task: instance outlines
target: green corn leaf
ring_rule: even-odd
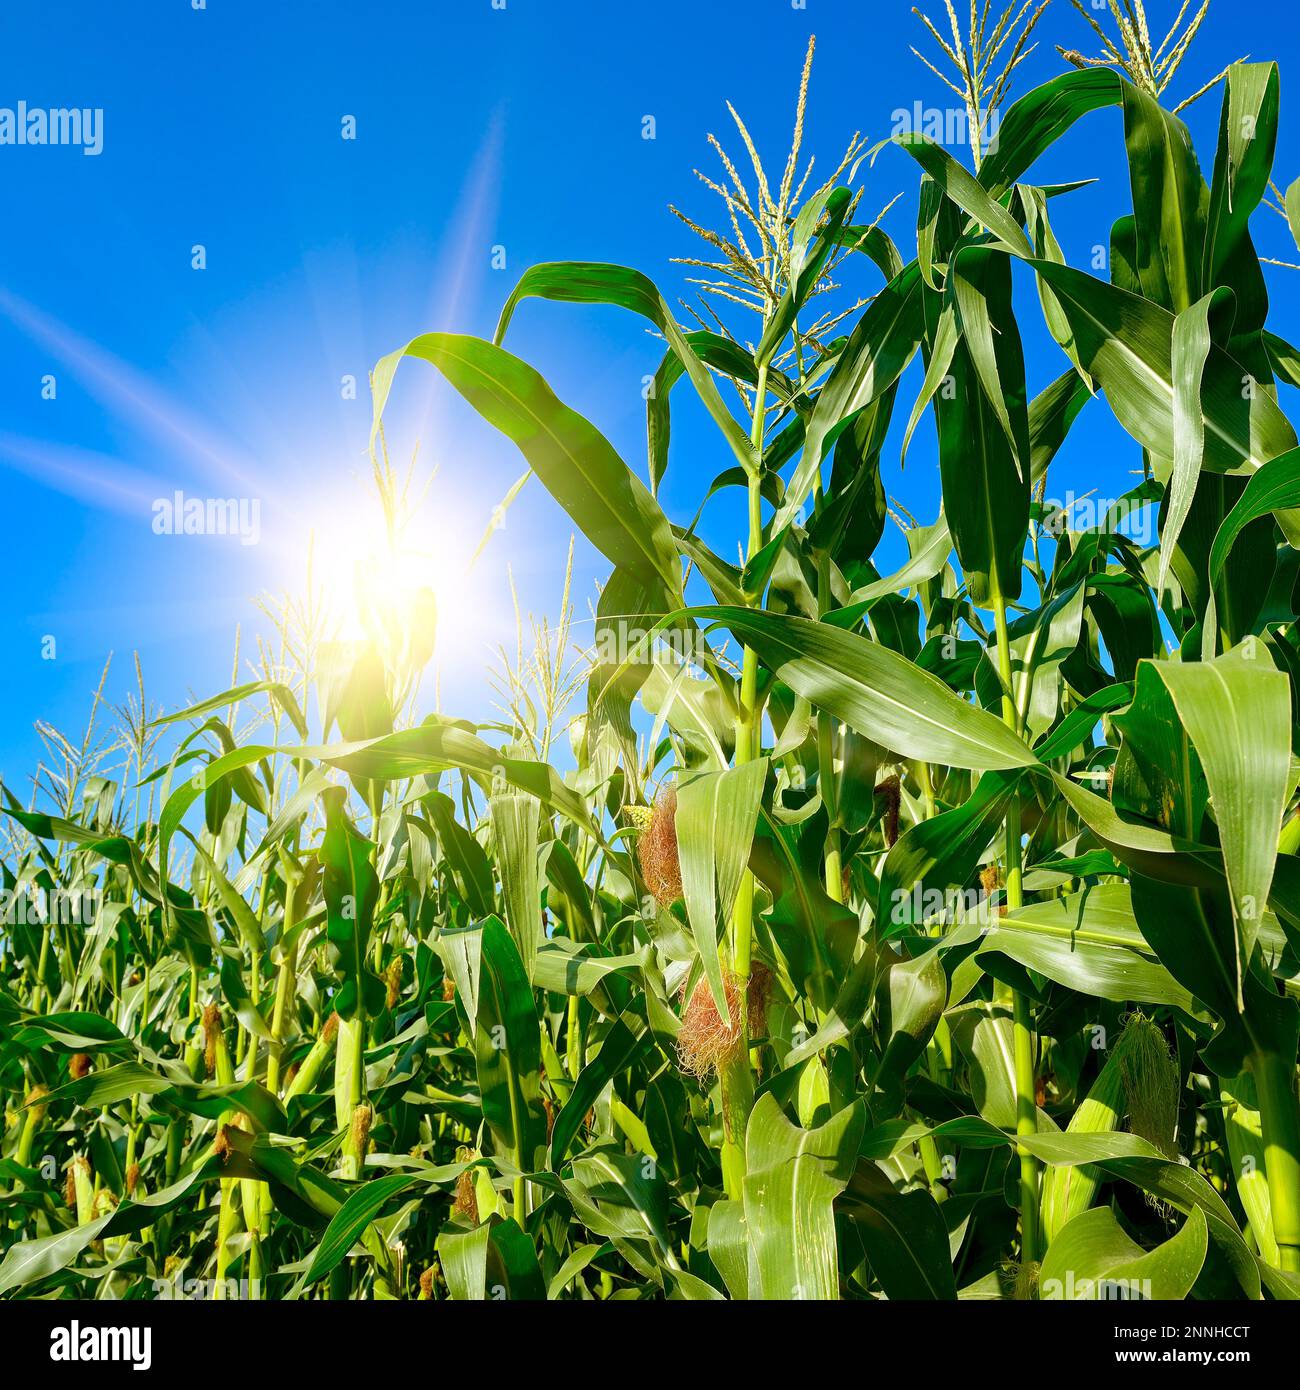
[[[1251,954],[1271,889],[1279,828],[1289,792],[1291,745],[1291,701],[1288,678],[1273,668],[1263,645],[1253,641],[1209,663],[1154,663],[1202,763],[1223,846],[1224,864],[1240,941],[1236,968],[1237,990],[1240,998],[1242,972]]]
[[[1191,1016],[1196,1012],[1193,998],[1156,959],[1141,932],[1131,906],[1129,889],[1123,885],[1106,885],[1083,892],[1014,909],[986,930],[979,951],[1000,953],[1078,993],[1111,1000],[1170,1005]]]
[[[270,695],[274,704],[279,706],[288,717],[301,738],[308,738],[308,727],[296,698],[288,687],[277,681],[259,680],[240,685],[220,695],[198,702],[172,714],[159,717],[153,723],[159,726],[197,717],[223,707],[240,702],[256,694],[265,693]]]
[[[1126,1235],[1109,1208],[1099,1208],[1077,1216],[1063,1228],[1052,1242],[1039,1274],[1039,1297],[1046,1300],[1069,1299],[1099,1299],[1129,1296],[1146,1299],[1177,1300],[1187,1297],[1204,1264],[1208,1245],[1207,1218],[1195,1209],[1177,1234],[1154,1250],[1147,1251]]]
[[[398,1173],[377,1178],[363,1184],[353,1191],[331,1219],[322,1238],[311,1254],[304,1279],[309,1284],[324,1277],[346,1257],[363,1231],[368,1228],[391,1199],[413,1186],[417,1180],[412,1174]]]
[[[875,1163],[859,1163],[838,1205],[859,1232],[873,1270],[890,1300],[949,1300],[957,1297],[950,1255],[948,1235],[940,1207],[928,1191],[899,1192]]]
[[[1191,507],[1202,463],[1205,442],[1201,400],[1202,376],[1211,341],[1210,314],[1218,296],[1214,294],[1203,297],[1179,312],[1174,323],[1171,346],[1171,370],[1174,386],[1173,455],[1168,510],[1160,552],[1160,567],[1157,580],[1157,593],[1163,592],[1170,559]]]
[[[806,430],[802,456],[772,524],[776,531],[794,519],[811,492],[826,453],[857,413],[883,395],[904,371],[922,341],[923,331],[920,275],[915,263],[902,270],[871,302],[839,356],[819,394]]]
[[[556,1118],[550,1141],[550,1166],[557,1171],[565,1161],[569,1150],[587,1114],[615,1075],[627,1068],[642,1045],[644,1026],[633,1014],[615,1021],[601,1039],[599,1050],[587,1064],[576,1081],[570,1096]]]
[[[995,235],[1013,252],[1027,257],[1030,253],[1029,244],[1022,229],[1008,210],[987,192],[987,186],[971,174],[940,145],[919,134],[912,133],[895,137],[895,142],[909,153],[952,201],[976,221]]]
[[[1300,449],[1293,449],[1269,461],[1252,475],[1240,497],[1220,525],[1215,535],[1210,555],[1209,574],[1211,585],[1217,584],[1235,542],[1251,522],[1270,513],[1281,513],[1300,507]],[[1207,627],[1212,626],[1212,620],[1207,618]]]
[[[1120,103],[1125,82],[1119,74],[1105,67],[1067,72],[1046,82],[1016,101],[1007,111],[999,125],[996,146],[990,150],[979,171],[979,183],[996,197],[1008,191],[1049,147],[1084,114]]]
[[[531,980],[542,930],[538,861],[539,801],[525,793],[505,789],[493,793],[489,802],[494,844],[503,887],[506,920],[527,976]]]
[[[1022,558],[1029,506],[1029,444],[1024,365],[1019,336],[1011,310],[1011,277],[1009,257],[978,247],[956,256],[950,273],[963,331],[949,370],[953,390],[940,392],[934,401],[945,512],[973,601],[985,606],[994,592],[1013,600],[1020,594]]]
[[[742,467],[752,470],[755,466],[752,446],[747,435],[724,405],[711,374],[692,348],[688,336],[682,332],[658,290],[644,274],[622,266],[587,262],[562,262],[537,265],[526,271],[502,308],[493,343],[500,345],[518,302],[530,295],[567,302],[612,304],[642,315],[665,337],[681,368],[688,374],[707,410],[723,433]]]
[[[533,1246],[526,1234],[513,1221],[494,1216],[476,1229],[467,1232],[448,1227],[438,1237],[436,1247],[452,1299],[460,1301],[498,1301],[539,1300],[545,1297],[545,1285]]]
[[[326,832],[319,854],[323,872],[322,881],[327,908],[327,933],[335,965],[343,982],[333,1003],[341,1018],[350,1019],[356,1014],[373,1015],[382,1007],[383,987],[370,969],[367,956],[372,920],[379,894],[379,883],[372,860],[374,847],[354,830],[344,808],[346,793],[343,788],[331,788],[321,794],[326,816]]]
[[[435,774],[449,767],[458,767],[491,783],[497,777],[567,816],[592,833],[597,833],[584,800],[564,783],[563,778],[550,765],[503,754],[458,724],[430,716],[421,725],[362,742],[293,751],[300,756],[313,756],[352,775],[384,782]]]
[[[759,1298],[813,1300],[838,1299],[839,1293],[837,1245],[833,1203],[851,1179],[866,1116],[860,1103],[846,1107],[816,1130],[806,1130],[790,1124],[770,1092],[756,1100],[746,1130],[745,1223]]]
[[[994,716],[964,702],[943,683],[877,642],[807,619],[743,609],[706,607],[690,610],[697,618],[719,622],[758,653],[761,661],[798,694],[897,755],[972,769],[1006,769],[1028,766],[1035,760],[1029,749]]]
[[[1123,84],[1122,100],[1133,206],[1133,231],[1132,270],[1143,297],[1179,315],[1202,296],[1201,267],[1209,193],[1198,166],[1188,130],[1178,117],[1164,110],[1153,97],[1127,82]]]
[[[491,864],[480,843],[456,821],[452,799],[442,792],[433,792],[423,799],[439,838],[445,858],[452,868],[473,916],[479,918],[490,915],[493,909],[494,890]]]
[[[1161,307],[1069,267],[1042,260],[1032,263],[1054,292],[1073,333],[1073,345],[1090,374],[1100,383],[1121,426],[1157,458],[1172,458],[1175,384],[1172,360],[1173,316]],[[1251,470],[1296,446],[1295,433],[1268,392],[1256,389],[1248,371],[1212,343],[1204,363],[1200,395],[1204,448],[1202,467],[1217,472]],[[1287,514],[1279,518],[1289,537],[1300,540],[1300,523]]]
[[[539,478],[592,543],[613,563],[660,587],[667,599],[680,590],[680,573],[668,523],[649,491],[623,462],[603,435],[581,416],[561,403],[536,371],[502,349],[480,339],[454,334],[426,334],[378,362],[373,373],[375,434],[399,363],[404,356],[418,357],[434,365],[482,416],[516,443]]]
[[[85,1224],[30,1241],[18,1242],[10,1247],[0,1265],[0,1294],[28,1285],[64,1269],[93,1241],[120,1235],[134,1234],[158,1221],[164,1214],[191,1200],[203,1183],[216,1179],[251,1175],[253,1170],[234,1160],[225,1162],[214,1156],[206,1159],[189,1174],[160,1191],[123,1202],[112,1211]]]
[[[475,1053],[483,1115],[500,1148],[524,1171],[532,1170],[537,1150],[545,1145],[546,1126],[540,1103],[539,1075],[541,1062],[538,1023],[530,984],[514,940],[499,919],[491,917],[482,928],[475,1041]]]

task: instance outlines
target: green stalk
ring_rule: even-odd
[[[225,1300],[227,1271],[232,1255],[230,1245],[239,1228],[239,1209],[235,1200],[241,1180],[222,1178],[220,1182],[221,1199],[218,1220],[215,1279],[213,1294],[214,1300]],[[220,1086],[233,1085],[236,1074],[222,1029],[217,1032],[215,1065],[217,1081]],[[218,1119],[218,1134],[227,1123],[237,1123],[238,1112],[228,1111]]]
[[[269,1185],[254,1179],[242,1179],[240,1183],[244,1222],[249,1238],[248,1265],[249,1292],[253,1299],[261,1299],[265,1271],[261,1240],[261,1231],[264,1207],[269,1203]],[[255,1011],[260,1003],[261,953],[255,950],[251,952],[250,995]],[[249,1029],[247,1039],[247,1079],[254,1081],[257,1061],[257,1036]]]
[[[178,1175],[184,1140],[184,1131],[181,1120],[177,1118],[170,1121],[168,1125],[165,1160],[165,1174],[168,1185],[174,1181]]]
[[[1029,1136],[1037,1133],[1037,1116],[1033,1026],[1029,1001],[1018,992],[999,984],[997,996],[1013,1005],[1013,1052],[1018,1136]],[[1025,1148],[1018,1146],[1020,1173],[1021,1263],[1027,1265],[1039,1259],[1039,1177],[1037,1161]],[[1014,733],[1020,733],[1020,718],[1014,694],[1006,605],[995,576],[991,574],[992,602],[995,617],[998,663],[1002,686],[1003,721]],[[1006,904],[1011,911],[1023,905],[1019,802],[1013,796],[1006,815]]]
[[[731,1200],[743,1200],[744,1156],[744,1133],[753,1097],[753,1079],[750,1067],[745,999],[752,962],[754,879],[747,869],[741,879],[733,911],[732,968],[740,982],[742,1043],[735,1060],[724,1068],[720,1077],[724,1131],[721,1159],[726,1193]],[[739,708],[736,725],[734,765],[740,766],[754,759],[759,738],[757,700],[758,654],[748,646],[743,650]],[[752,559],[762,547],[762,528],[760,478],[756,467],[747,477],[748,519],[747,561]],[[762,453],[768,368],[766,363],[759,365],[750,439],[760,460]]]
[[[746,1123],[753,1103],[754,1085],[747,1044],[747,1020],[744,1016],[744,1004],[742,995],[740,1024],[746,1033],[746,1046],[738,1048],[734,1057],[724,1066],[720,1077],[723,1109],[723,1143],[721,1157],[725,1191],[731,1200],[743,1201],[746,1168],[744,1152]]]
[[[355,1119],[357,1108],[363,1104],[365,1097],[365,1066],[364,1059],[366,1028],[365,1016],[359,999],[356,1014],[351,1020],[340,1021],[338,1050],[336,1056],[336,1104],[339,1120],[348,1127],[343,1149],[342,1176],[349,1181],[360,1178],[364,1157],[355,1142]]]
[[[943,1166],[936,1142],[932,1136],[926,1135],[918,1140],[918,1147],[930,1192],[936,1202],[944,1202],[948,1195],[948,1190],[942,1181],[943,1173]]]
[[[261,1300],[264,1296],[266,1265],[259,1224],[263,1205],[262,1193],[268,1190],[267,1184],[245,1180],[242,1184],[244,1218],[249,1240],[248,1257],[248,1292],[251,1300]]]
[[[214,1301],[226,1301],[227,1273],[231,1259],[231,1243],[238,1232],[239,1220],[239,1210],[234,1200],[238,1179],[221,1179],[221,1203],[218,1216],[217,1253],[213,1295]]]
[[[827,894],[836,902],[843,902],[842,846],[838,818],[838,789],[834,772],[835,721],[818,709],[815,713],[819,787],[823,805],[827,811],[828,825],[824,849],[824,869]],[[817,609],[819,617],[825,617],[831,606],[829,554],[819,552],[817,556]],[[803,341],[796,322],[792,326],[798,370],[798,383],[801,391],[806,387]],[[823,491],[820,470],[815,485],[815,506],[820,508]]]
[[[345,1180],[357,1180],[361,1177],[366,1155],[366,1144],[358,1131],[358,1110],[366,1101],[365,1053],[367,1038],[367,1016],[363,989],[358,988],[354,1017],[340,1022],[340,1035],[336,1057],[335,1085],[336,1117],[348,1128],[342,1151],[342,1175]],[[379,857],[379,826],[384,796],[381,784],[372,790],[370,801],[377,862]],[[364,958],[358,939],[357,975],[359,984]],[[386,887],[380,896],[375,912],[382,913],[387,891]],[[365,1117],[364,1129],[367,1134],[372,1116]],[[376,932],[377,951],[380,937]],[[376,970],[380,961],[376,955]]]
[[[268,1054],[266,1088],[273,1095],[278,1095],[283,1055],[285,1025],[290,1001],[296,980],[297,943],[295,939],[286,951],[282,947],[282,957],[278,971]],[[282,940],[291,934],[293,923],[293,892],[291,888],[287,895]]]
[[[758,657],[754,650],[746,645],[743,653],[739,711],[736,730],[735,766],[754,760],[759,736],[757,701]],[[754,887],[753,876],[746,870],[737,896],[734,913],[733,969],[743,983],[748,980],[751,966]],[[748,533],[746,561],[752,560],[762,546],[762,529],[760,479],[756,470],[747,479],[748,511]],[[764,363],[758,372],[751,438],[756,453],[761,458],[764,424],[764,406],[768,368]]]
[[[1300,1273],[1300,1106],[1297,1102],[1295,1058],[1260,1049],[1251,1054],[1250,1064],[1255,1083],[1263,1134],[1265,1164],[1273,1228],[1277,1244],[1279,1267],[1286,1272]]]
[[[838,790],[834,765],[835,724],[832,718],[819,709],[816,716],[819,788],[828,819],[824,853],[826,892],[837,903],[844,901],[841,839],[838,818]],[[830,560],[827,554],[819,554],[817,561],[817,600],[819,615],[825,615],[829,610],[831,601],[829,570]]]
[[[43,1012],[43,1007],[45,991],[44,984],[52,926],[45,924],[42,928],[41,944],[38,958],[36,987],[33,994],[33,1012],[38,1014]]]
[[[570,1079],[576,1082],[585,1064],[585,1051],[582,1034],[580,1012],[580,997],[576,994],[569,997],[567,1012],[566,1035],[566,1064]]]
[[[131,1102],[129,1120],[127,1128],[127,1140],[124,1170],[129,1170],[136,1161],[137,1149],[138,1114],[138,1097],[133,1096]]]

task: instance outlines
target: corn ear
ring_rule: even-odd
[[[326,1065],[335,1049],[338,1030],[338,1020],[332,1015],[323,1028],[292,1080],[286,1092],[286,1100],[312,1092],[315,1088]]]
[[[1132,1014],[1085,1100],[1079,1105],[1067,1128],[1068,1133],[1101,1133],[1119,1130],[1127,1114],[1131,1130],[1171,1157],[1175,1154],[1174,1133],[1177,1117],[1178,1071],[1161,1028],[1141,1013]],[[1094,1164],[1051,1168],[1045,1176],[1042,1191],[1043,1228],[1048,1241],[1072,1218],[1091,1207],[1103,1174]]]
[[[1095,1165],[1051,1166],[1045,1170],[1042,1188],[1042,1223],[1044,1235],[1048,1243],[1074,1217],[1091,1207],[1101,1180],[1101,1174]],[[1123,1118],[1124,1088],[1121,1059],[1118,1045],[1103,1067],[1085,1099],[1077,1108],[1067,1128],[1067,1133],[1099,1133],[1119,1130]]]

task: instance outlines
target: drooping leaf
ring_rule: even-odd
[[[570,302],[613,304],[640,314],[664,335],[681,368],[688,374],[708,412],[719,426],[742,467],[753,468],[753,450],[748,436],[724,405],[712,376],[692,348],[654,284],[643,273],[618,265],[583,262],[558,262],[534,266],[524,273],[501,311],[493,343],[500,345],[517,305],[526,297],[535,296]]]
[[[481,415],[517,443],[539,478],[592,543],[614,564],[660,586],[667,597],[680,590],[680,573],[667,521],[653,497],[598,430],[556,398],[543,378],[521,360],[483,340],[463,335],[434,333],[421,336],[376,364],[373,379],[376,432],[398,363],[405,355],[424,359],[439,369]]]
[[[794,691],[879,744],[903,756],[972,769],[1006,769],[1031,765],[1034,758],[1026,746],[996,717],[961,700],[945,684],[881,645],[826,624],[796,617],[738,609],[708,607],[691,610],[701,619],[719,622],[758,653],[760,660]]]
[[[1035,269],[1051,286],[1071,326],[1074,346],[1088,370],[1101,385],[1120,424],[1146,449],[1159,458],[1172,458],[1175,388],[1172,358],[1173,316],[1161,307],[1079,271],[1045,260],[1036,260]],[[1204,449],[1201,466],[1212,471],[1251,470],[1296,446],[1295,433],[1268,392],[1256,389],[1249,373],[1220,348],[1211,344],[1204,364],[1200,395]],[[1279,518],[1289,537],[1300,540],[1300,525],[1288,514]]]

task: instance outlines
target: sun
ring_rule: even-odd
[[[489,616],[498,605],[481,570],[474,565],[474,545],[485,522],[473,518],[453,499],[433,493],[398,516],[377,497],[359,486],[331,498],[313,498],[298,514],[289,583],[301,587],[306,574],[330,636],[341,641],[376,641],[389,659],[416,675],[423,669],[488,662],[495,625]]]

